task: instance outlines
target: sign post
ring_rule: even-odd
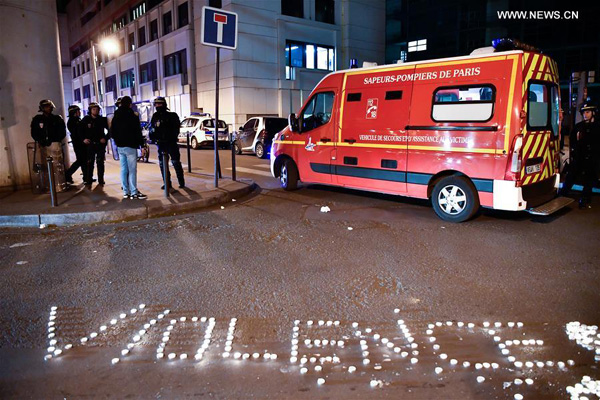
[[[201,43],[205,45],[215,47],[216,53],[215,68],[216,66],[215,103],[215,115],[213,136],[214,152],[214,174],[215,187],[218,187],[218,179],[221,174],[218,150],[218,142],[219,137],[218,133],[219,117],[219,78],[220,48],[235,50],[237,47],[237,27],[238,17],[236,13],[225,11],[218,8],[214,8],[205,6],[202,9]],[[232,174],[235,178],[235,153],[233,143],[232,146]]]

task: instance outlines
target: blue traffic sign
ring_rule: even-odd
[[[204,6],[202,12],[201,43],[205,45],[230,49],[236,49],[237,45],[237,25],[238,17],[236,13],[224,11],[220,9],[208,7]]]

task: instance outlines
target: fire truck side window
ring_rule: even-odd
[[[531,83],[529,87],[528,98],[528,123],[530,128],[546,128],[548,124],[549,101],[548,86],[540,83]]]
[[[334,97],[334,92],[324,92],[317,94],[312,98],[303,111],[301,119],[301,131],[306,132],[319,127],[329,122],[330,121],[333,107]]]
[[[492,85],[481,85],[479,86],[469,86],[445,87],[436,89],[433,96],[433,102],[431,115],[433,120],[437,122],[484,122],[490,120],[493,114],[495,99],[495,87]]]

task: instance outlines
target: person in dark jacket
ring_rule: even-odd
[[[59,115],[51,114],[55,108],[54,104],[50,99],[46,99],[39,102],[39,111],[42,113],[37,115],[32,119],[31,126],[31,137],[42,147],[49,147],[53,143],[61,143],[66,136],[66,127],[63,118]]]
[[[180,121],[178,115],[174,112],[169,111],[164,97],[158,97],[153,101],[156,111],[151,118],[150,139],[157,143],[159,164],[163,180],[166,172],[168,186],[171,187],[170,174],[168,166],[163,165],[163,154],[168,154],[174,167],[180,188],[185,188],[185,182],[183,168],[180,159],[180,152],[178,142],[178,138],[180,126]]]
[[[130,199],[144,199],[148,198],[137,189],[137,151],[144,142],[139,118],[132,108],[132,99],[128,96],[124,96],[121,100],[120,106],[115,112],[112,120],[110,134],[111,138],[115,141],[119,157],[121,170],[121,179],[123,191],[123,198]]]
[[[578,204],[580,208],[590,208],[592,190],[594,186],[598,181],[600,166],[600,123],[596,121],[597,107],[590,103],[585,103],[579,108],[584,120],[576,124],[570,136],[570,163],[569,170],[566,177],[561,194],[565,195],[569,193],[576,180],[580,179],[583,185],[583,192]]]
[[[67,123],[67,127],[69,131],[73,147],[76,157],[76,161],[72,163],[68,170],[66,172],[66,181],[72,184],[73,182],[72,176],[76,172],[78,168],[81,168],[85,180],[86,175],[85,172],[87,165],[87,159],[86,148],[83,142],[83,138],[79,136],[78,125],[81,120],[81,109],[76,105],[71,105],[68,110],[69,116]]]
[[[108,127],[107,118],[100,115],[100,104],[93,102],[88,106],[88,115],[84,117],[78,126],[78,132],[86,148],[87,164],[85,174],[84,181],[87,186],[91,185],[93,181],[94,161],[97,165],[98,183],[104,186],[105,159]]]

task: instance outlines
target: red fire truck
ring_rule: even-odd
[[[339,71],[327,75],[314,89],[298,115],[291,114],[288,127],[275,136],[271,153],[271,172],[286,190],[296,189],[298,182],[326,184],[419,198],[430,199],[438,216],[446,221],[461,222],[472,217],[481,206],[500,210],[525,211],[540,215],[548,215],[570,203],[570,199],[556,197],[559,180],[559,88],[556,62],[540,52],[528,50],[495,51],[492,47],[489,52],[460,57]]]

